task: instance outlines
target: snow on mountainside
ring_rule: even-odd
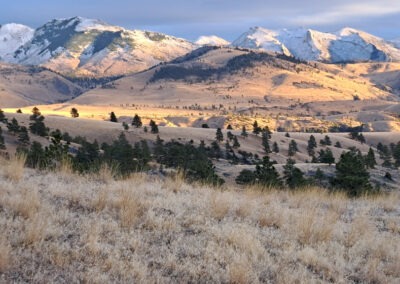
[[[398,38],[396,39],[389,41],[396,47],[400,49],[400,38]]]
[[[205,45],[222,46],[226,46],[230,44],[231,43],[224,39],[214,35],[210,36],[203,36],[199,37],[197,41],[195,43],[198,45]]]
[[[7,54],[15,52],[19,47],[27,42],[33,38],[34,30],[27,26],[19,24],[12,23],[1,26],[0,24],[0,59],[7,55]]]
[[[13,55],[5,58],[6,62],[28,65],[40,65],[65,74],[70,74],[102,76],[109,76],[141,71],[161,62],[171,60],[194,49],[195,45],[185,40],[159,33],[136,30],[127,30],[121,27],[109,25],[98,20],[94,20],[77,17],[67,19],[53,20],[36,30],[32,39],[17,50]]]
[[[254,27],[242,35],[232,43],[232,46],[246,48],[258,49],[291,55],[302,60],[313,61],[324,61],[336,63],[341,62],[366,61],[400,61],[400,50],[396,48],[392,44],[370,34],[350,28],[345,28],[336,33],[326,33],[308,29],[284,29],[275,31],[269,30],[259,27]]]

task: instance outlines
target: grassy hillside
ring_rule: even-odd
[[[260,192],[256,188],[243,190],[228,187],[224,190],[185,184],[180,178],[164,179],[143,175],[136,175],[122,181],[112,180],[107,169],[95,176],[75,176],[66,168],[58,172],[39,172],[24,168],[19,160],[1,161],[0,165],[0,221],[2,232],[0,239],[0,282],[87,282],[94,283],[117,282],[162,282],[166,283],[189,282],[260,283],[328,282],[351,283],[395,283],[400,281],[400,249],[398,238],[400,231],[400,195],[396,193],[369,198],[349,199],[342,195],[330,195],[321,190],[312,188],[299,192],[278,191]]]

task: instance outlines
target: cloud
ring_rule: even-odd
[[[345,21],[355,22],[361,18],[381,17],[387,15],[391,15],[395,14],[400,13],[400,2],[398,1],[380,0],[379,2],[375,1],[373,2],[369,1],[355,2],[337,6],[335,7],[328,7],[325,11],[321,12],[297,16],[290,21],[295,24],[304,25],[324,25],[337,23]]]

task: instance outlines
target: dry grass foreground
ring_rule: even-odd
[[[255,189],[243,191],[228,189],[222,191],[206,187],[189,185],[178,179],[160,179],[142,175],[122,181],[113,181],[105,168],[99,177],[75,177],[66,169],[56,173],[40,173],[30,169],[23,169],[23,160],[14,159],[10,162],[0,161],[0,283],[24,282],[43,283],[108,283],[112,282],[139,283],[213,282],[232,283],[322,283],[326,282],[345,283],[400,283],[400,194],[350,200],[342,195],[329,195],[317,189],[293,193],[278,191],[259,192]]]

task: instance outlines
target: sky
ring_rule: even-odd
[[[217,35],[229,40],[233,40],[253,26],[260,26],[271,29],[303,27],[329,32],[335,31],[345,27],[351,27],[365,31],[387,39],[400,38],[400,0],[254,0],[107,0],[0,0],[0,24],[14,22],[24,24],[36,28],[55,18],[66,18],[76,16],[99,19],[111,24],[121,26],[128,29],[142,29],[161,32],[195,41],[200,35]]]

